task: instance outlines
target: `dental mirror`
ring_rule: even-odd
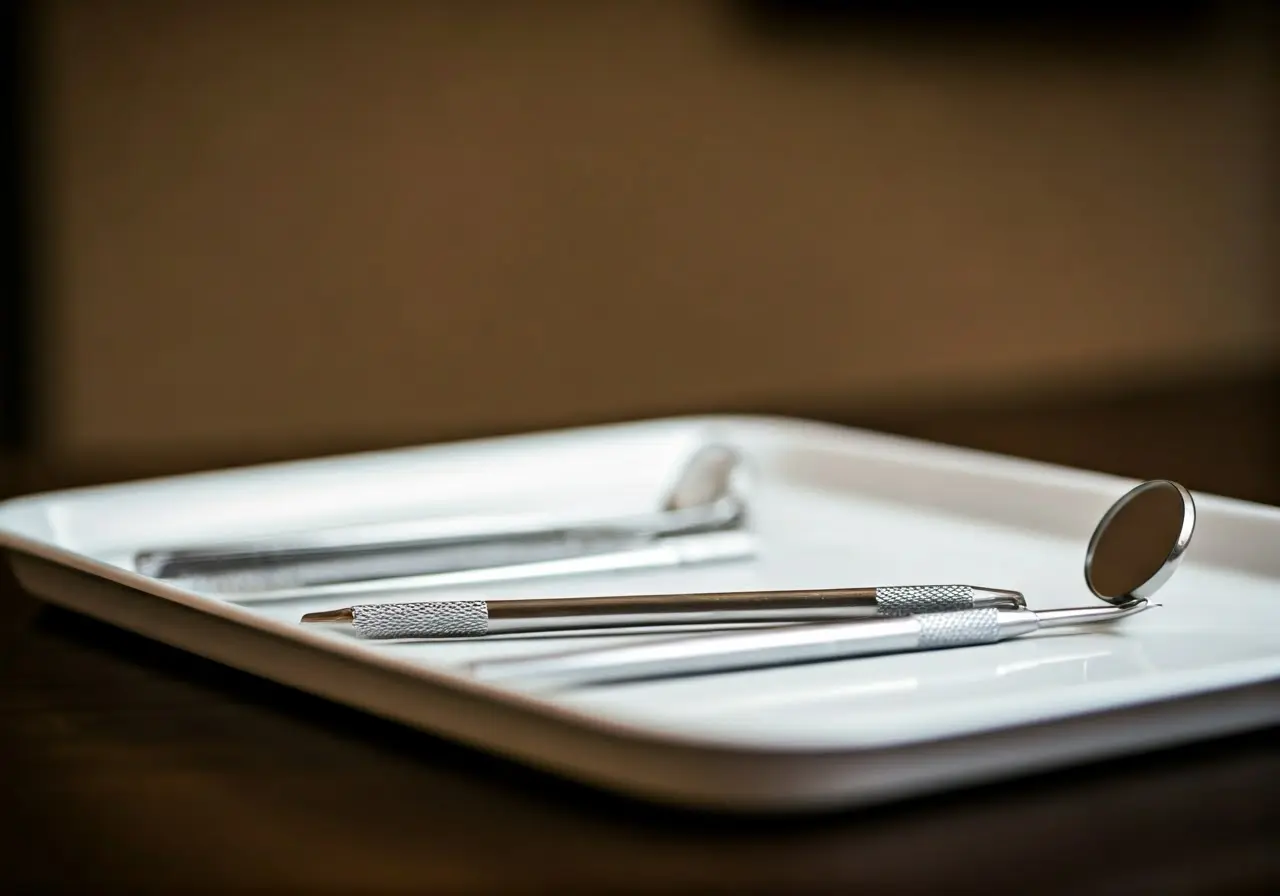
[[[469,673],[485,681],[519,680],[525,687],[563,687],[742,670],[792,664],[997,643],[1045,629],[1112,623],[1146,611],[1151,605],[1147,599],[1171,577],[1191,538],[1196,518],[1192,495],[1178,483],[1155,479],[1133,488],[1108,509],[1094,531],[1086,551],[1085,578],[1091,591],[1109,605],[1036,611],[1021,607],[990,607],[982,609],[794,625],[674,637],[655,641],[480,660],[468,664]]]
[[[736,498],[744,466],[741,454],[733,448],[721,444],[712,443],[703,446],[684,464],[663,501],[662,510],[670,512],[711,506],[727,498]]]
[[[1189,543],[1195,526],[1195,505],[1190,492],[1180,484],[1167,480],[1151,480],[1138,485],[1115,502],[1099,522],[1088,545],[1084,568],[1086,583],[1094,595],[1111,604],[1122,605],[1147,598],[1160,588],[1173,574]]]

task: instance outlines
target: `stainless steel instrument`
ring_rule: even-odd
[[[961,585],[926,585],[835,589],[495,600],[441,600],[357,605],[332,611],[309,613],[301,617],[303,623],[335,623],[354,626],[361,636],[375,639],[469,637],[508,633],[670,625],[729,625],[799,623],[979,608],[1024,607],[1026,602],[1018,592]]]
[[[1024,635],[1042,628],[1112,622],[1143,611],[1150,605],[1143,599],[1125,605],[1036,612],[1026,609],[988,608],[840,623],[809,624],[663,639],[628,645],[523,658],[499,659],[472,663],[469,671],[480,680],[512,681],[541,686],[597,684],[648,678],[716,672],[922,650],[987,644]]]
[[[180,581],[194,590],[234,594],[239,601],[270,600],[428,588],[537,577],[722,561],[753,556],[757,544],[748,529],[743,460],[737,451],[721,444],[704,445],[685,463],[656,512],[597,520],[446,519],[374,524],[295,533],[262,540],[149,550],[135,555],[134,568],[149,576]]]
[[[474,662],[468,669],[478,679],[554,687],[737,670],[792,663],[832,660],[900,652],[988,644],[1051,627],[1112,623],[1147,610],[1147,598],[1169,579],[1188,546],[1195,526],[1195,509],[1191,494],[1179,484],[1161,480],[1144,483],[1122,496],[1097,525],[1086,553],[1085,576],[1089,589],[1111,606],[1041,611],[992,607],[909,617],[812,624],[652,640],[634,644]]]

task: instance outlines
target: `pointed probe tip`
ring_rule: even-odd
[[[301,622],[306,624],[323,623],[348,622],[352,621],[354,617],[351,608],[344,608],[338,610],[314,612],[305,614],[301,617]]]

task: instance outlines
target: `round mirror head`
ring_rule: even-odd
[[[1166,480],[1155,480],[1142,483],[1120,498],[1105,514],[1093,533],[1085,558],[1085,578],[1088,586],[1095,595],[1110,603],[1121,604],[1134,599],[1147,598],[1162,586],[1174,572],[1192,536],[1195,522],[1195,508],[1191,494],[1180,484]]]
[[[741,475],[742,459],[737,451],[727,446],[718,444],[707,444],[698,449],[682,468],[665,499],[663,509],[673,511],[709,506],[734,494],[735,479]]]

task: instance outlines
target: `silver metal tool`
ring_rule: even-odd
[[[1185,488],[1168,480],[1144,483],[1126,494],[1107,512],[1095,530],[1086,555],[1085,577],[1091,591],[1112,606],[1041,611],[992,607],[918,616],[801,625],[661,639],[626,645],[475,662],[468,669],[477,678],[488,681],[510,681],[538,687],[556,687],[739,670],[769,666],[994,643],[1045,628],[1114,622],[1147,610],[1149,596],[1168,580],[1190,541],[1195,522],[1194,502]]]
[[[1037,612],[1026,609],[990,608],[840,623],[806,624],[655,640],[642,643],[532,657],[475,662],[469,667],[472,674],[485,681],[511,681],[542,685],[575,685],[736,670],[912,651],[993,643],[1050,627],[1114,621],[1145,610],[1149,605],[1144,599],[1126,605]]]
[[[777,591],[486,600],[445,600],[361,605],[303,615],[301,622],[350,624],[364,637],[373,639],[467,637],[506,633],[671,625],[726,625],[799,623],[980,608],[1025,607],[1025,600],[1018,592],[961,585],[937,585]]]
[[[745,465],[738,451],[718,443],[701,447],[683,466],[656,512],[605,519],[452,519],[373,524],[296,533],[254,541],[146,551],[135,556],[134,568],[148,576],[176,580],[195,590],[235,594],[238,601],[273,600],[473,584],[523,578],[721,561],[752,556],[758,545],[746,526]]]

